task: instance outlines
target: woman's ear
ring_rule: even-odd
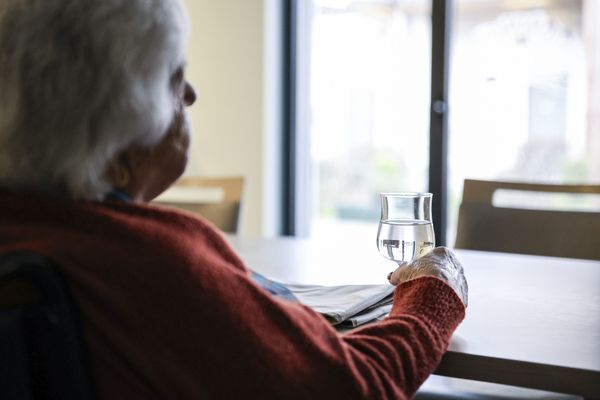
[[[109,164],[106,171],[106,176],[109,181],[115,189],[123,189],[129,185],[132,177],[128,157],[126,153],[123,153],[114,157]]]

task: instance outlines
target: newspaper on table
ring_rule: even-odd
[[[376,285],[351,285],[329,286],[298,284],[285,284],[271,280],[253,271],[252,276],[261,286],[276,296],[291,300],[295,300],[322,314],[333,325],[341,327],[356,327],[372,321],[385,318],[391,310],[393,298],[394,286],[388,284]]]

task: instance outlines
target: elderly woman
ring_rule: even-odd
[[[0,253],[26,248],[56,260],[69,282],[80,310],[98,399],[147,399],[237,398],[277,399],[401,399],[410,397],[436,366],[465,310],[466,286],[460,265],[449,251],[440,247],[414,264],[401,267],[389,279],[398,285],[390,317],[341,337],[320,315],[297,303],[275,298],[251,279],[244,265],[210,224],[192,215],[146,205],[180,176],[185,168],[190,137],[185,108],[195,102],[195,92],[185,79],[185,47],[188,25],[180,0],[3,0],[0,4]]]

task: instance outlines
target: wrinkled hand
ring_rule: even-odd
[[[445,247],[437,247],[426,255],[409,263],[404,262],[394,271],[387,276],[391,284],[395,285],[423,276],[434,276],[440,278],[448,283],[456,292],[466,306],[468,303],[468,287],[462,265],[451,250]]]

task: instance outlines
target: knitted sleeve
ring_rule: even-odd
[[[448,345],[452,333],[465,315],[464,306],[456,294],[445,282],[433,277],[426,277],[413,280],[400,285],[395,292],[394,306],[389,318],[385,320],[354,331],[344,337],[349,353],[349,364],[365,398],[410,398],[421,384],[437,366]]]

